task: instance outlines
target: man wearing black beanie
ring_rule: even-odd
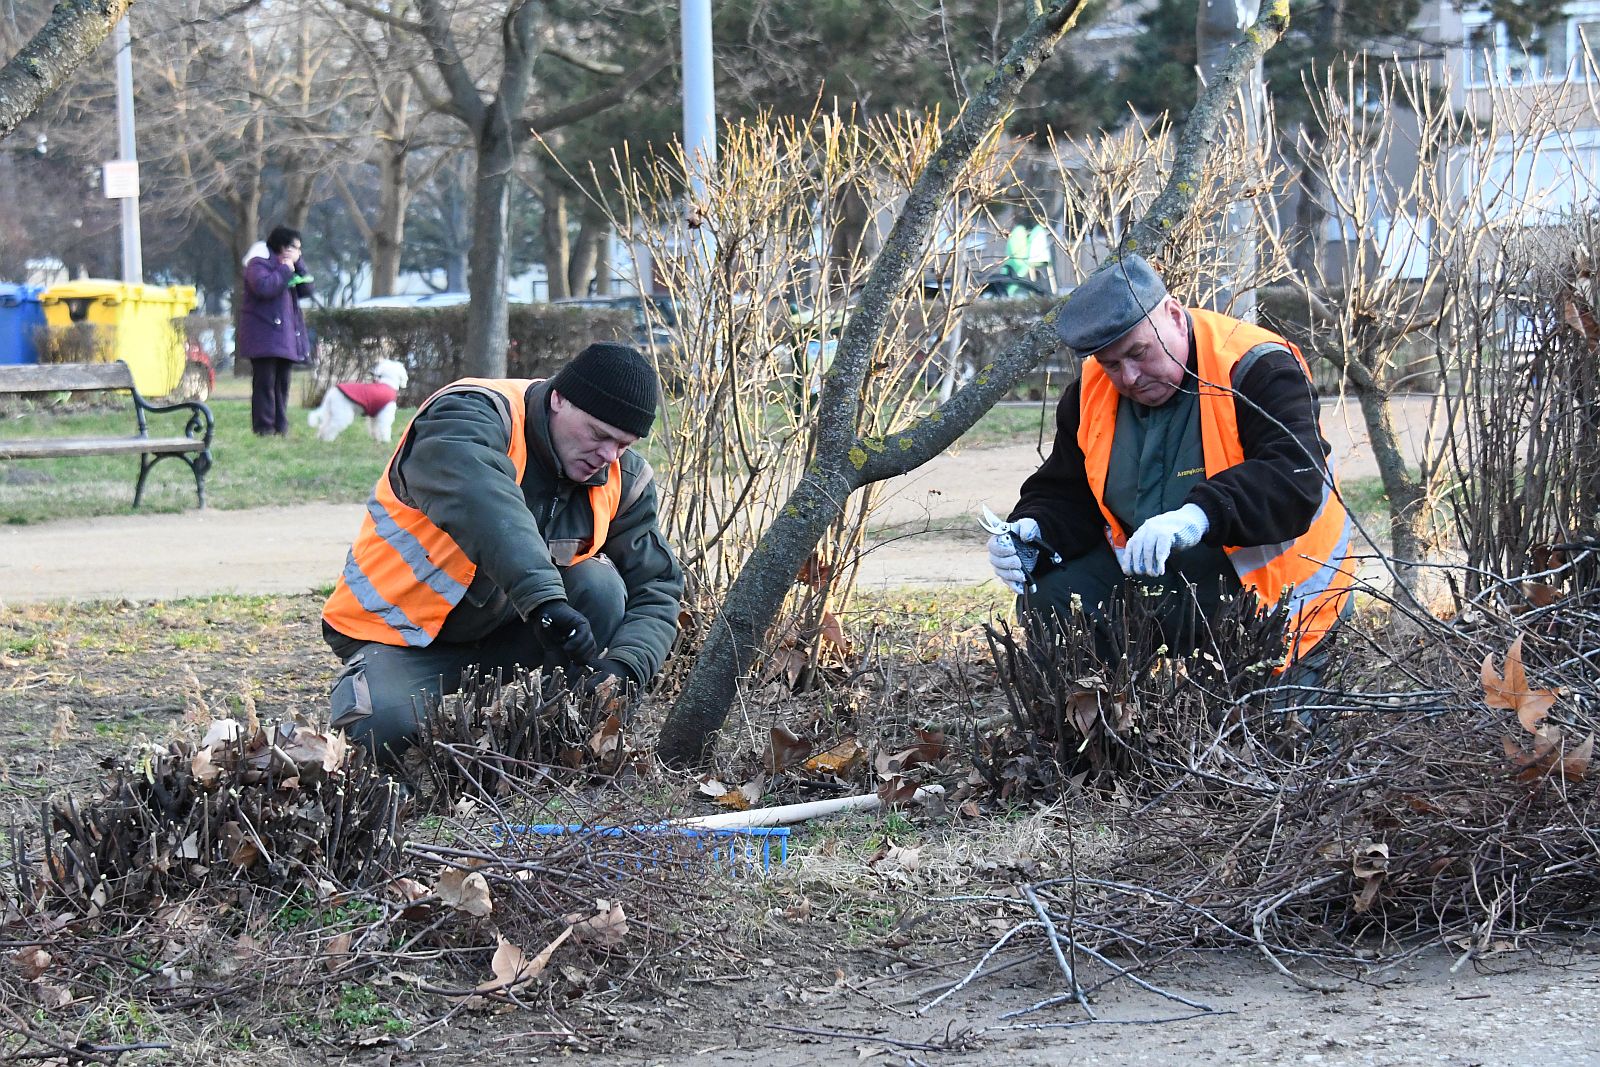
[[[440,390],[422,404],[369,498],[366,517],[323,615],[323,635],[343,663],[331,695],[332,722],[382,758],[392,760],[414,741],[425,699],[454,691],[466,666],[509,675],[515,667],[561,668],[591,690],[609,679],[622,686],[643,686],[658,672],[674,639],[683,584],[681,569],[659,528],[652,468],[631,446],[652,429],[660,394],[655,370],[639,352],[621,343],[592,343],[548,380],[464,379]]]

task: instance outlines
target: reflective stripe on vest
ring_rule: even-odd
[[[1289,661],[1309,651],[1337,621],[1353,581],[1353,567],[1347,563],[1351,523],[1333,488],[1334,474],[1330,463],[1317,513],[1305,533],[1292,540],[1269,545],[1224,548],[1244,588],[1255,590],[1261,599],[1272,603],[1291,586]],[[1264,345],[1290,350],[1310,380],[1310,374],[1299,348],[1264,329],[1204,310],[1191,309],[1199,390],[1202,446],[1207,478],[1246,461],[1238,429],[1232,378],[1235,366],[1253,350]],[[1127,533],[1105,504],[1105,491],[1120,396],[1095,359],[1084,361],[1081,385],[1078,442],[1084,455],[1087,479],[1107,526],[1108,538],[1117,548],[1126,545]]]
[[[392,468],[410,436],[408,427],[368,500],[367,511],[338,583],[323,609],[323,619],[336,631],[358,640],[416,647],[428,646],[436,638],[448,616],[465,595],[476,574],[476,566],[454,540],[418,510],[398,499],[391,483]],[[519,485],[527,469],[526,394],[538,379],[463,379],[436,392],[419,407],[419,414],[443,394],[487,393],[495,398],[508,436],[508,454]],[[589,487],[593,526],[587,549],[572,558],[574,564],[595,555],[602,547],[621,501],[621,462],[612,461],[604,485]]]

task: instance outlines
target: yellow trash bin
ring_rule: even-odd
[[[152,397],[165,396],[178,386],[185,367],[184,337],[175,320],[190,313],[197,306],[194,286],[156,286],[86,278],[46,288],[40,297],[46,321],[46,336],[40,346],[40,362],[107,362],[122,360],[130,367],[135,385],[141,394]]]

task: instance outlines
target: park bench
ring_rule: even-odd
[[[13,460],[106,455],[139,455],[140,465],[133,506],[139,508],[150,469],[161,460],[176,457],[186,462],[195,476],[199,507],[205,508],[205,476],[212,464],[210,449],[213,433],[213,418],[208,406],[193,401],[153,406],[135,389],[129,367],[121,363],[0,365],[0,396],[71,392],[75,393],[126,392],[132,396],[137,433],[122,437],[72,438],[0,438],[0,460]],[[182,436],[151,437],[146,415],[185,411],[190,412]]]

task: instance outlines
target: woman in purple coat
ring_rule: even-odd
[[[266,239],[267,255],[250,258],[244,268],[244,300],[239,318],[237,355],[252,361],[252,428],[257,435],[288,434],[288,412],[290,377],[293,364],[306,362],[310,353],[309,338],[298,299],[311,296],[311,281],[301,258],[302,241],[299,232],[279,225]]]

